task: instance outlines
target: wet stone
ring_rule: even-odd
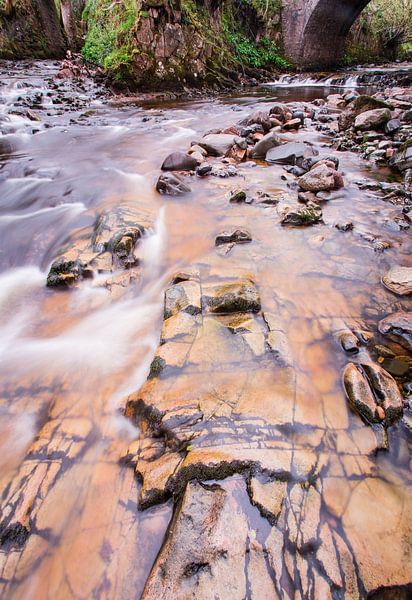
[[[353,409],[370,423],[379,422],[379,419],[376,418],[376,411],[377,405],[373,394],[368,382],[359,369],[353,363],[349,363],[344,370],[343,378],[345,390],[350,404]]]
[[[283,225],[300,226],[307,226],[312,225],[318,223],[322,220],[322,210],[318,205],[314,204],[312,205],[308,205],[304,207],[289,208],[282,217],[281,222]]]
[[[251,478],[249,485],[249,494],[252,502],[259,510],[264,517],[268,518],[271,523],[273,524],[277,521],[280,514],[286,493],[287,487],[287,482],[276,480],[271,481],[264,478],[255,476]]]
[[[204,137],[199,141],[198,145],[203,148],[207,151],[208,155],[213,156],[222,156],[226,155],[235,143],[235,135],[227,134],[209,134]]]
[[[195,315],[201,312],[201,303],[200,286],[198,282],[188,280],[190,281],[183,281],[168,288],[165,292],[164,314],[165,320],[180,312],[185,312],[191,315]]]
[[[298,184],[303,190],[312,192],[329,191],[343,187],[343,182],[342,177],[335,169],[330,167],[325,164],[319,164],[298,179]]]
[[[266,160],[269,164],[292,165],[300,164],[306,158],[315,155],[316,153],[311,146],[302,142],[290,142],[271,149],[266,153]]]
[[[349,354],[358,354],[360,345],[358,338],[352,332],[348,331],[344,331],[339,333],[338,338],[339,336],[339,341],[344,351]]]
[[[381,364],[384,369],[394,377],[404,377],[411,369],[411,361],[403,360],[399,358],[395,357],[396,358],[385,358]]]
[[[213,286],[208,286],[203,288],[203,292],[202,301],[211,313],[257,312],[261,309],[260,297],[254,284],[249,280],[230,282]]]
[[[403,399],[398,386],[396,382],[391,375],[378,365],[372,362],[366,363],[362,362],[361,365],[368,378],[370,383],[375,391],[376,397],[380,406],[384,409],[386,422],[389,424],[402,417],[403,409]]]
[[[66,287],[71,285],[78,281],[84,275],[84,265],[78,260],[68,260],[62,257],[53,262],[50,268],[47,278],[47,287]]]
[[[196,169],[196,173],[199,177],[203,177],[211,173],[212,169],[212,165],[206,162],[201,163]]]
[[[257,142],[253,148],[251,155],[254,158],[260,158],[264,159],[268,151],[272,148],[280,146],[284,141],[274,132],[270,132],[267,134]]]
[[[247,243],[252,241],[252,236],[247,230],[243,229],[234,229],[236,230],[225,231],[221,232],[216,238],[215,243],[216,246],[227,244],[238,244]]]
[[[185,194],[190,192],[191,190],[190,186],[186,183],[179,177],[171,173],[163,173],[159,178],[156,185],[156,189],[160,194],[165,195],[177,196]]]
[[[236,190],[232,192],[231,192],[229,200],[232,203],[242,203],[247,201],[247,195],[245,191],[241,190]]]
[[[343,221],[335,224],[335,227],[340,231],[345,232],[353,230],[354,225],[353,224],[351,221]]]
[[[181,502],[175,512],[169,534],[157,558],[142,594],[142,600],[157,600],[161,598],[185,598],[195,590],[197,598],[209,598],[211,589],[217,598],[246,598],[246,579],[244,569],[248,526],[246,516],[238,510],[233,496],[219,485],[206,485],[192,480],[187,486]],[[228,535],[227,526],[231,522],[230,535]]]
[[[198,163],[197,162],[196,158],[182,152],[174,152],[167,157],[164,161],[161,167],[162,171],[190,171],[196,169]]]
[[[366,111],[357,116],[355,119],[354,127],[361,131],[365,131],[373,129],[379,129],[383,127],[391,118],[391,113],[389,109],[384,108],[382,109],[377,109],[369,111]]]
[[[382,282],[386,288],[396,294],[401,296],[408,295],[412,294],[412,268],[399,266],[393,266],[382,278]]]
[[[412,312],[404,312],[400,311],[392,314],[381,320],[378,325],[379,332],[383,335],[387,336],[400,344],[410,351],[412,351]]]

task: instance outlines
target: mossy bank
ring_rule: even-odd
[[[257,76],[260,70],[274,71],[290,66],[282,56],[281,5],[280,0],[126,0],[119,2],[108,0],[0,0],[1,31],[0,36],[0,57],[12,58],[57,56],[66,48],[80,48],[85,59],[102,67],[114,84],[132,89],[157,89],[191,87],[215,84],[237,84],[247,77]]]

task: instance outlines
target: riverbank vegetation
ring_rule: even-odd
[[[372,2],[368,5],[352,28],[349,38],[345,59],[347,65],[362,62],[403,59],[412,59],[412,0],[372,0]]]
[[[281,5],[279,0],[242,0],[238,2],[226,0],[218,4],[189,0],[173,3],[167,3],[160,0],[148,0],[141,2],[130,0],[117,4],[109,0],[87,0],[83,14],[85,41],[82,51],[85,58],[103,67],[116,80],[128,83],[164,85],[219,81],[226,82],[257,69],[283,69],[290,66],[281,53],[280,11]]]

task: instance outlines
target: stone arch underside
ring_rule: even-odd
[[[297,66],[304,68],[318,67],[322,68],[336,64],[342,56],[347,36],[352,25],[370,0],[283,0],[283,28],[285,48],[286,52]]]

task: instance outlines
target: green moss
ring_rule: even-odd
[[[243,65],[256,68],[271,67],[275,67],[279,69],[286,69],[291,67],[290,63],[282,56],[280,51],[276,44],[266,36],[262,36],[256,42],[250,34],[251,30],[242,21],[235,17],[235,12],[227,10],[224,15],[222,21],[222,25],[228,42],[239,62]],[[280,2],[273,0],[241,0],[241,5],[252,8],[256,11],[255,19],[257,28],[265,26],[262,20],[270,17],[280,12]]]
[[[116,78],[121,78],[129,72],[129,68],[134,56],[139,50],[133,45],[133,38],[140,19],[140,15],[137,9],[136,0],[125,0],[119,4],[115,4],[110,0],[88,0],[83,15],[83,19],[87,24],[87,30],[86,39],[82,51],[85,58],[104,67],[105,69],[116,72]]]

